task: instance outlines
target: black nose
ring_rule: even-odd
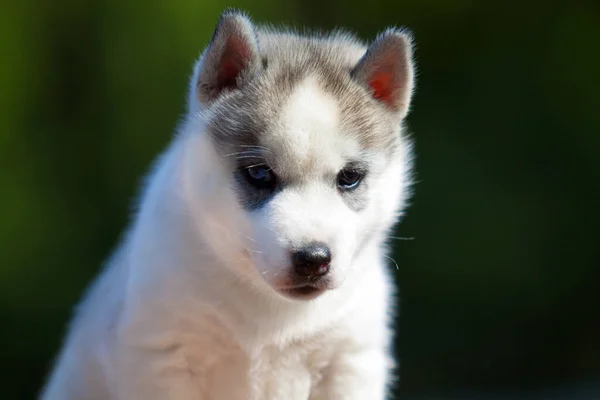
[[[329,247],[322,243],[316,242],[308,245],[298,250],[293,253],[293,263],[295,272],[300,276],[305,278],[324,276],[329,270],[329,265],[331,261],[331,253]]]

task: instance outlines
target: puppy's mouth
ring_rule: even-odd
[[[325,291],[326,289],[321,288],[309,285],[305,285],[303,286],[299,286],[291,288],[280,289],[281,293],[282,293],[288,297],[296,299],[300,299],[309,300],[317,297]]]
[[[330,284],[328,279],[319,279],[315,280],[307,280],[300,282],[295,281],[293,285],[278,288],[279,292],[285,296],[293,299],[304,300],[310,300],[319,296],[328,290],[331,289]]]

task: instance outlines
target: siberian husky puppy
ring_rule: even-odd
[[[366,46],[350,33],[310,34],[255,26],[244,13],[230,9],[222,15],[211,40],[196,65],[190,82],[187,114],[172,141],[149,176],[135,216],[121,244],[79,307],[53,372],[41,396],[45,400],[100,399],[133,400],[319,400],[384,400],[392,375],[390,313],[394,307],[392,280],[387,272],[386,237],[404,209],[410,189],[411,146],[402,129],[414,86],[411,38],[403,29],[389,28]]]

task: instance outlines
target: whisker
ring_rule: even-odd
[[[251,168],[264,165],[268,165],[266,163],[263,162],[261,163],[254,164],[246,167],[243,167],[247,169]],[[269,171],[270,171],[270,167],[269,169],[266,170]]]
[[[399,267],[397,262],[391,257],[387,255],[384,255],[384,256],[392,261],[395,265],[397,270],[399,270]]]
[[[254,159],[261,158],[260,156],[254,155],[242,155],[235,157],[236,160],[252,158]]]
[[[415,240],[415,237],[402,237],[392,236],[388,236],[389,239],[400,240]]]
[[[244,150],[246,151],[234,152],[222,155],[225,157],[228,157],[236,155],[253,155],[253,154],[258,157],[259,156],[258,153],[248,150]]]
[[[243,236],[254,243],[259,243],[256,240],[244,234],[243,233],[238,231],[237,233],[242,236]]]
[[[248,148],[262,149],[261,150],[269,151],[270,153],[270,149],[264,146],[256,145],[248,145],[240,144],[236,146]]]

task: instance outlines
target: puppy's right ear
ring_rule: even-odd
[[[193,79],[191,83],[191,102],[199,102],[201,106],[206,107],[216,100],[222,93],[240,88],[244,84],[244,79],[255,73],[260,66],[260,60],[257,40],[253,24],[247,16],[240,11],[229,9],[222,14],[208,46],[202,55],[195,68]]]

